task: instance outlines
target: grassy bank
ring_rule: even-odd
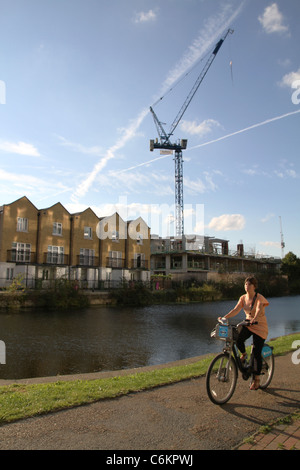
[[[168,384],[205,375],[209,364],[213,355],[188,365],[171,367],[153,370],[149,372],[142,372],[131,375],[118,376],[105,379],[68,381],[58,381],[53,383],[35,384],[26,385],[22,384],[14,384],[0,387],[0,425],[20,419],[30,417],[94,402],[103,399],[111,398]],[[292,342],[300,339],[300,333],[278,338],[269,342],[274,348],[274,355],[282,355],[292,350]]]

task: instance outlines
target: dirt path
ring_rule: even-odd
[[[211,403],[207,397],[204,377],[129,395],[43,416],[28,419],[2,426],[1,431],[0,449],[79,449],[126,450],[191,450],[232,449],[246,437],[256,431],[260,426],[298,410],[300,406],[300,365],[292,364],[291,353],[285,356],[276,358],[276,367],[273,380],[268,390],[249,391],[249,383],[239,378],[236,391],[229,403],[220,407]]]

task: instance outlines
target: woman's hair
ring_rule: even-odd
[[[258,286],[258,282],[256,278],[252,276],[248,276],[245,280],[244,283],[248,282],[253,285],[254,285],[254,286],[256,290]]]

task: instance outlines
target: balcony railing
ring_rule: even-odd
[[[7,262],[24,263],[35,263],[36,261],[36,253],[26,250],[7,250]]]
[[[106,258],[106,267],[115,268],[119,268],[121,269],[125,267],[125,259],[121,258],[115,258],[110,257]]]
[[[52,253],[48,252],[43,254],[43,264],[60,265],[68,265],[69,259],[69,255],[67,255],[59,253]]]
[[[129,269],[148,269],[148,260],[137,258],[139,259],[131,259],[130,262]]]
[[[99,266],[99,257],[82,255],[77,255],[77,265],[80,266],[91,267],[95,267]]]

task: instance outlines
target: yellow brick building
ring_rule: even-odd
[[[99,218],[89,207],[84,211],[72,214],[59,202],[48,208],[37,209],[25,195],[18,200],[0,207],[0,287],[9,285],[14,277],[20,273],[24,275],[27,287],[34,287],[38,279],[45,287],[53,280],[61,277],[80,282],[86,287],[96,288],[122,279],[148,281],[150,277],[150,230],[141,217],[135,221],[126,222],[116,213],[109,217]]]

